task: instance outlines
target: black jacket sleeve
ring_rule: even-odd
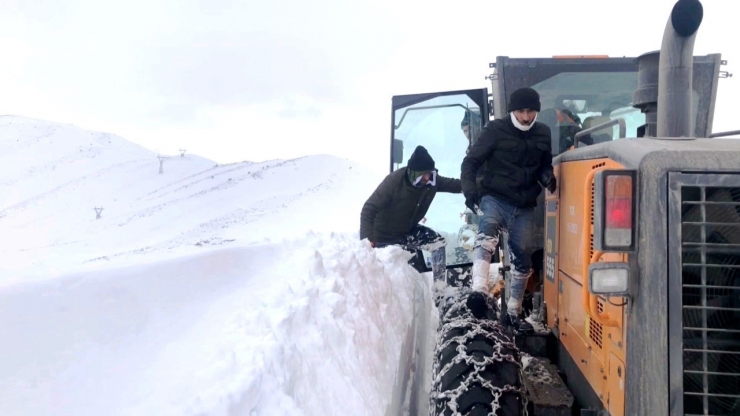
[[[360,232],[360,240],[367,238],[372,241],[375,218],[379,211],[391,203],[393,191],[391,176],[389,174],[381,183],[365,203],[361,211]]]
[[[461,182],[462,192],[466,193],[477,190],[476,179],[476,175],[480,167],[486,162],[494,148],[495,138],[495,134],[487,124],[479,136],[477,141],[471,146],[469,151],[463,160],[461,167]]]
[[[461,180],[457,179],[439,176],[437,177],[438,187],[438,192],[453,193],[462,193]]]

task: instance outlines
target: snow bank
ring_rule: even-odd
[[[408,254],[394,247],[374,251],[351,235],[308,234],[307,238],[282,245],[258,245],[229,249],[155,264],[71,276],[0,288],[0,414],[27,415],[305,415],[332,414],[375,415],[396,414],[403,398],[393,394],[404,389],[397,376],[410,374],[409,351],[414,351],[414,309],[430,311],[431,297],[428,280],[407,265]]]

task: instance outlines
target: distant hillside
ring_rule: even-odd
[[[291,223],[297,229],[323,231],[354,231],[358,230],[361,205],[382,178],[346,160],[324,155],[259,163],[246,162],[222,165],[195,155],[171,155],[164,161],[162,175],[157,154],[115,135],[83,130],[78,127],[3,115],[0,119],[0,234],[13,237],[0,240],[0,283],[37,276],[43,277],[76,269],[126,263],[129,257],[157,253],[157,257],[185,254],[236,241],[240,243],[290,238]],[[102,207],[101,218],[96,220],[95,207]]]

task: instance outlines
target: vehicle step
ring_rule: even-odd
[[[547,358],[535,357],[524,355],[522,360],[524,364],[523,378],[529,401],[529,406],[532,414],[536,416],[571,416],[574,400],[573,396],[559,375],[556,366],[551,363]]]
[[[551,338],[551,334],[548,330],[547,332],[537,332],[529,334],[519,335],[515,336],[515,343],[519,349],[521,351],[529,355],[536,357],[548,357],[548,343]]]

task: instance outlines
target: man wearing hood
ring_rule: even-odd
[[[471,146],[472,146],[473,140],[477,138],[480,133],[481,128],[480,127],[481,120],[480,115],[466,108],[463,119],[461,121],[461,129],[466,138],[468,142],[468,145],[466,149],[466,155],[469,151]]]
[[[542,186],[552,193],[556,190],[556,181],[553,173],[550,129],[546,124],[536,121],[540,106],[539,94],[531,88],[521,88],[512,93],[509,105],[509,116],[489,122],[462,162],[461,169],[462,188],[466,199],[465,205],[474,211],[478,205],[482,213],[473,253],[472,287],[474,291],[468,299],[468,305],[476,316],[481,317],[485,314],[485,294],[490,294],[491,284],[488,278],[491,257],[498,244],[501,230],[508,230],[508,239],[511,268],[511,284],[507,296],[507,316],[503,320],[520,332],[531,332],[534,328],[519,315],[527,281],[532,272],[531,258],[534,248],[533,234],[535,225],[534,210]],[[476,185],[476,172],[483,166],[481,183]]]
[[[413,253],[418,249],[430,251],[432,255],[432,269],[435,280],[444,280],[446,267],[445,252],[446,241],[440,234],[429,228],[419,224],[426,214],[437,192],[461,193],[461,180],[439,176],[435,167],[435,162],[423,146],[418,146],[411,156],[406,167],[390,173],[381,183],[365,203],[361,212],[360,239],[368,239],[372,246],[377,248],[389,245],[399,245]]]

